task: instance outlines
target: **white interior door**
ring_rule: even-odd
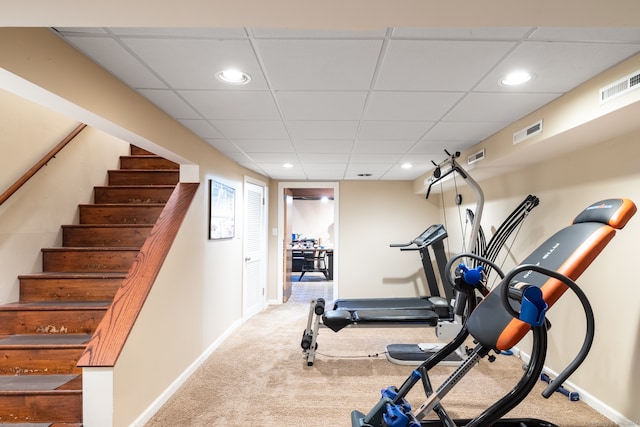
[[[243,302],[243,318],[246,320],[265,308],[266,294],[266,227],[265,202],[265,187],[245,181],[244,192],[245,207],[244,216],[244,241]]]

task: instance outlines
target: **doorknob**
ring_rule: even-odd
[[[247,262],[251,260],[251,257],[245,257],[245,262]]]

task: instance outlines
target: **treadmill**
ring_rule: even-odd
[[[409,243],[390,245],[404,250],[419,250],[431,295],[423,297],[350,299],[335,300],[332,310],[325,310],[325,299],[312,300],[306,329],[303,333],[302,346],[309,366],[313,365],[317,344],[318,329],[320,325],[330,328],[335,332],[350,326],[391,327],[428,326],[436,328],[436,337],[445,342],[451,341],[461,328],[467,304],[466,297],[458,298],[448,282],[447,260],[443,242],[448,234],[442,225],[437,224],[430,227]],[[492,238],[488,246],[478,242],[480,235],[480,223],[484,201],[484,196],[480,187],[455,160],[460,155],[457,151],[453,156],[445,150],[449,158],[436,167],[425,195],[428,199],[432,185],[455,173],[462,177],[476,193],[476,210],[469,242],[468,252],[482,251],[492,246],[501,247],[508,236],[526,216],[539,202],[535,196],[528,196],[521,204],[507,219]],[[436,352],[445,344],[394,344],[387,346],[387,356],[390,361],[401,364],[420,364]],[[440,293],[428,248],[433,252],[444,292],[444,298]],[[466,356],[462,348],[447,359],[444,364],[459,364]],[[441,169],[447,167],[447,171],[442,173]]]

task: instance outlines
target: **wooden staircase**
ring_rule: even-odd
[[[119,170],[108,171],[108,186],[94,187],[94,204],[79,205],[79,225],[62,225],[63,247],[42,249],[42,273],[19,276],[20,286],[20,301],[0,306],[0,425],[24,426],[80,426],[82,422],[82,386],[81,369],[76,365],[93,332],[101,320],[165,204],[179,180],[179,165],[131,145],[130,156],[121,157]]]

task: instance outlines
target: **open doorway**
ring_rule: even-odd
[[[278,189],[279,194],[278,211],[278,241],[282,243],[278,251],[278,301],[285,302],[289,300],[294,289],[303,289],[307,292],[325,292],[321,295],[307,295],[314,297],[323,297],[329,299],[336,299],[338,284],[338,226],[339,196],[338,183],[320,182],[280,182]]]

